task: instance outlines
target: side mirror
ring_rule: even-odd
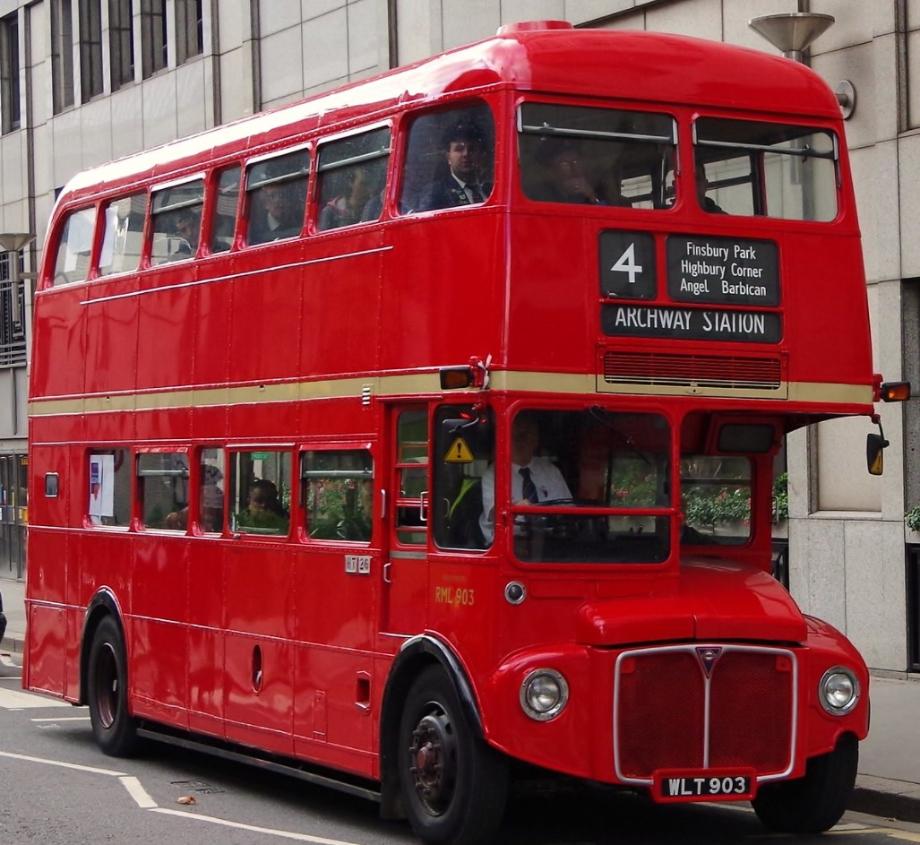
[[[882,476],[884,467],[884,458],[883,451],[889,444],[882,434],[873,434],[871,433],[867,435],[866,446],[866,452],[867,468],[869,473],[874,476]]]

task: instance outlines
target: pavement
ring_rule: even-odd
[[[859,772],[849,808],[864,813],[911,822],[920,822],[920,676],[873,673],[871,681],[871,725],[869,737],[860,746]],[[25,639],[24,582],[0,578],[0,594],[7,619],[6,633],[0,645],[0,651],[22,654]]]

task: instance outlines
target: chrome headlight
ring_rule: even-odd
[[[826,712],[836,715],[844,715],[852,711],[858,702],[860,693],[858,679],[851,670],[841,666],[837,666],[825,671],[819,685],[819,699]]]
[[[569,695],[568,685],[564,678],[558,671],[547,668],[541,668],[531,671],[525,678],[520,689],[520,704],[527,716],[538,721],[545,721],[553,719],[563,710],[567,703]]]

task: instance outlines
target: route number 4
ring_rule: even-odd
[[[628,283],[633,286],[636,282],[636,275],[643,273],[643,266],[636,264],[635,253],[635,244],[633,241],[610,268],[610,272],[622,272],[628,274]]]

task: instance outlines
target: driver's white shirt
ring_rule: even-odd
[[[541,456],[534,456],[526,468],[530,469],[531,478],[537,490],[539,502],[561,499],[571,499],[571,493],[560,471],[548,458]],[[483,509],[479,522],[482,532],[487,544],[491,544],[494,536],[494,467],[490,465],[483,474],[481,482],[482,488]],[[511,502],[519,502],[523,500],[523,478],[520,472],[523,466],[511,462]]]

